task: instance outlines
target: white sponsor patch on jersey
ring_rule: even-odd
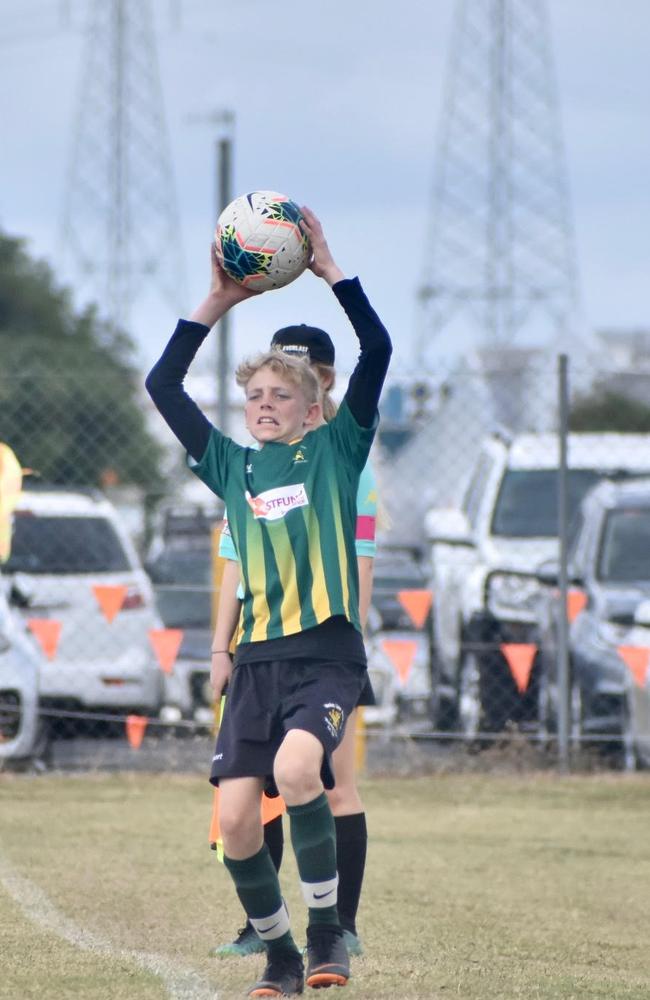
[[[292,509],[309,505],[304,483],[279,487],[265,491],[254,497],[247,491],[245,496],[256,520],[261,518],[271,521],[281,519]]]

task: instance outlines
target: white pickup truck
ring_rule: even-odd
[[[432,509],[426,516],[426,531],[431,550],[434,597],[433,624],[434,675],[433,722],[436,728],[458,729],[470,739],[480,733],[500,732],[508,722],[536,724],[538,714],[537,697],[540,657],[535,655],[526,687],[517,686],[501,645],[538,644],[537,609],[540,585],[534,574],[541,561],[557,556],[559,438],[551,433],[514,435],[495,434],[484,441],[466,485],[459,508]],[[568,440],[568,501],[570,522],[589,488],[602,478],[623,478],[650,473],[650,434],[570,433]]]

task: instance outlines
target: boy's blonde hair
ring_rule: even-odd
[[[323,393],[320,381],[316,373],[306,360],[285,353],[274,349],[245,360],[237,367],[235,374],[236,381],[239,386],[245,388],[252,377],[261,369],[268,368],[285,381],[302,392],[308,405],[322,402]]]

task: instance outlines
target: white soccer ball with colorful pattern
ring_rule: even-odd
[[[296,279],[305,269],[312,253],[309,242],[299,226],[302,215],[297,204],[285,195],[270,191],[257,191],[237,197],[225,208],[219,217],[215,234],[215,245],[218,259],[227,274],[240,284],[253,290],[260,291],[281,287]]]

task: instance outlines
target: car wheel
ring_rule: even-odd
[[[457,706],[455,702],[442,694],[443,684],[442,671],[434,650],[430,651],[430,683],[429,712],[433,730],[437,732],[453,732],[457,727],[458,720],[457,713]]]
[[[481,729],[482,706],[481,701],[481,682],[479,660],[473,652],[465,652],[462,656],[459,675],[458,692],[458,722],[461,733],[468,739],[476,739]]]

